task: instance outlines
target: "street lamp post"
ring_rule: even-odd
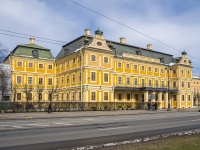
[[[171,111],[170,104],[170,80],[169,75],[170,77],[170,71],[172,70],[171,66],[169,66],[164,69],[168,70],[168,106],[167,111]]]

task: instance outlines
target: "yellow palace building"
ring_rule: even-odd
[[[191,62],[187,57],[187,53],[184,51],[180,57],[174,59],[173,55],[153,50],[151,44],[147,44],[147,48],[143,48],[127,44],[122,36],[118,42],[107,40],[103,37],[103,32],[97,29],[93,37],[90,30],[86,28],[85,34],[62,46],[62,48],[55,59],[48,49],[35,45],[33,42],[24,46],[28,49],[23,49],[24,45],[18,46],[4,62],[12,66],[12,85],[22,85],[32,83],[30,84],[34,87],[32,92],[32,101],[37,101],[38,99],[37,90],[39,85],[43,87],[41,101],[49,101],[48,90],[56,86],[56,98],[52,101],[61,102],[78,102],[89,105],[92,108],[99,107],[99,109],[116,108],[128,109],[129,108],[135,108],[139,106],[139,104],[145,104],[149,102],[158,103],[160,109],[169,107],[172,108],[193,108],[193,90],[191,86],[192,80],[192,69]],[[20,97],[19,90],[17,91],[17,101],[24,101],[18,97]],[[37,51],[38,57],[33,57],[36,50]],[[101,105],[96,106],[97,103]],[[29,53],[27,57],[26,53]],[[32,68],[30,65],[32,62]],[[30,77],[32,78],[30,83]],[[40,82],[42,79],[42,85]]]

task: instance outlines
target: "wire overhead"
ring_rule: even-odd
[[[77,5],[90,11],[109,20],[110,20],[127,28],[132,30],[133,31],[138,33],[151,39],[161,44],[166,46],[179,52],[183,52],[179,50],[178,49],[173,47],[174,46],[170,46],[170,45],[165,43],[150,36],[131,27],[120,22],[107,16],[100,13],[87,7],[80,4],[74,1],[70,0],[68,0],[68,1]],[[188,54],[188,56],[189,56],[197,60],[198,61],[200,61],[200,60]]]

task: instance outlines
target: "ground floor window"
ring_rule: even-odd
[[[21,100],[21,93],[17,93],[17,100]]]
[[[130,101],[130,98],[131,96],[128,92],[127,97],[127,101]]]
[[[173,95],[173,101],[177,101],[176,96],[177,95]]]
[[[39,101],[42,101],[42,94],[40,92],[39,97]]]
[[[122,94],[120,92],[118,95],[118,100],[122,100]]]
[[[108,101],[108,92],[104,92],[104,101]]]
[[[8,96],[3,96],[3,100],[5,101],[9,101],[10,99],[10,97]]]
[[[133,97],[135,97],[135,101],[138,101],[139,98],[138,94],[134,94],[136,95]]]
[[[91,100],[96,100],[96,92],[91,92]]]

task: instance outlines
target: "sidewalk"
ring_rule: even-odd
[[[149,114],[162,113],[181,112],[198,112],[198,108],[191,108],[189,109],[173,109],[170,111],[165,110],[167,109],[163,109],[156,111],[138,110],[125,110],[107,111],[85,111],[67,112],[55,112],[50,114],[46,112],[39,112],[21,113],[0,113],[0,120],[8,120],[33,119],[41,119],[60,118],[67,118],[84,117],[88,117],[103,116],[107,116],[126,115],[132,115]]]

